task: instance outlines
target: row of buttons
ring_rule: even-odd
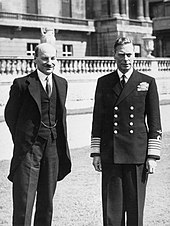
[[[129,133],[132,134],[134,133],[134,130],[129,130]],[[118,134],[118,130],[114,130],[114,134]]]
[[[134,106],[132,105],[128,108],[133,111],[134,110]],[[115,106],[114,109],[116,111],[119,109],[118,106]]]
[[[132,105],[128,108],[132,111],[134,110],[134,106]],[[132,120],[134,118],[134,114],[130,114],[129,116]],[[133,134],[135,132],[133,131],[135,130],[131,129],[129,131],[130,134]],[[116,111],[118,111],[119,110],[118,106],[115,106],[114,109]],[[118,130],[116,128],[114,131],[114,134],[118,134]],[[129,123],[130,126],[133,126],[134,124],[131,120]],[[118,118],[118,114],[114,114],[114,118],[117,119]],[[114,122],[114,126],[117,127],[118,126],[118,122]]]
[[[132,126],[135,124],[133,122],[129,122],[129,125]],[[114,122],[114,126],[118,126],[118,122]]]
[[[130,118],[134,118],[134,114],[130,114],[129,116]],[[114,118],[118,118],[118,114],[114,114]]]

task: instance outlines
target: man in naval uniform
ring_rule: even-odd
[[[102,191],[103,213],[103,226],[125,226],[125,214],[128,226],[143,226],[143,213],[147,180],[148,174],[154,173],[157,162],[160,158],[161,126],[158,94],[155,79],[147,75],[141,73],[133,69],[134,48],[133,44],[129,38],[118,38],[114,46],[114,56],[117,63],[117,70],[109,74],[98,79],[95,95],[95,101],[93,115],[91,146],[91,157],[93,157],[93,164],[96,171],[102,172]]]
[[[35,61],[37,68],[34,72],[24,77],[15,79],[10,91],[10,96],[5,109],[5,119],[11,133],[14,145],[13,155],[10,169],[9,180],[13,182],[13,226],[31,226],[31,220],[33,205],[36,196],[36,202],[34,222],[34,226],[50,226],[52,221],[53,203],[53,198],[56,187],[57,181],[62,180],[71,170],[71,166],[70,155],[67,142],[66,113],[65,105],[67,90],[67,84],[66,80],[58,76],[53,73],[56,61],[56,49],[50,44],[44,43],[38,45],[35,50]]]

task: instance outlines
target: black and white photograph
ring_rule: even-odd
[[[0,226],[170,226],[170,47],[170,0],[16,0],[0,0]]]

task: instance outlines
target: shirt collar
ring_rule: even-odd
[[[123,74],[125,75],[127,80],[129,79],[133,72],[133,68],[132,68],[127,72]],[[117,68],[117,72],[120,79],[122,78],[123,73],[118,69]]]
[[[37,73],[40,80],[41,81],[43,82],[47,80],[46,79],[47,75],[43,73],[39,70],[37,68]],[[52,81],[52,72],[49,76],[48,74],[49,81]]]

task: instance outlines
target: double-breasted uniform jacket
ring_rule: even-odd
[[[131,164],[140,164],[145,162],[147,157],[152,157],[156,159],[160,159],[160,148],[161,128],[159,104],[158,94],[155,79],[147,75],[138,72],[134,70],[131,76],[123,89],[121,87],[120,80],[117,71],[102,77],[98,79],[95,96],[95,101],[93,114],[92,133],[92,152],[91,156],[97,155],[101,156],[102,163]],[[99,145],[99,153],[95,153],[96,149]]]
[[[5,108],[5,119],[11,133],[14,145],[13,157],[12,157],[10,169],[9,180],[13,181],[13,176],[17,168],[21,162],[24,158],[27,152],[31,150],[31,148],[35,141],[37,137],[41,122],[41,105],[40,86],[40,82],[38,78],[37,71],[34,72],[26,76],[19,78],[15,79],[11,87],[9,99]],[[71,170],[71,163],[69,150],[67,140],[66,115],[66,111],[65,104],[67,92],[67,83],[65,79],[53,74],[53,79],[58,91],[59,105],[57,105],[58,102],[56,100],[57,113],[57,123],[56,127],[57,133],[57,137],[56,141],[58,154],[59,158],[59,171],[58,180],[63,179]]]

